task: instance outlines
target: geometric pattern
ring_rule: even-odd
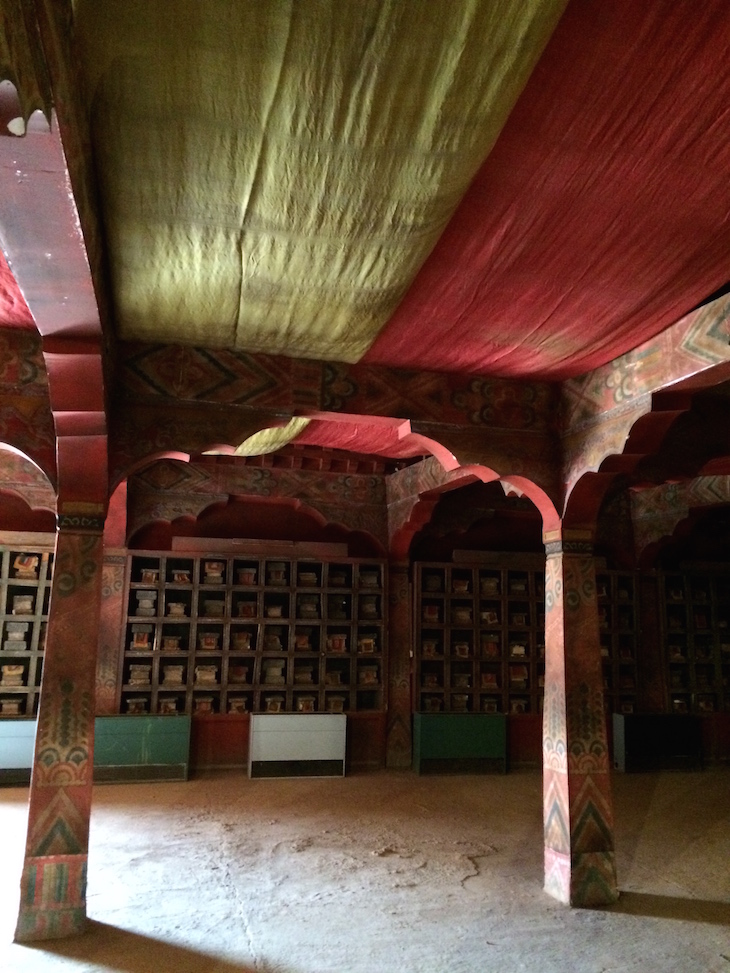
[[[138,473],[136,477],[152,489],[168,491],[183,487],[186,492],[198,485],[208,482],[209,477],[206,473],[198,471],[194,465],[184,462],[168,460],[160,460]]]
[[[86,921],[87,856],[83,854],[39,859],[27,858],[21,881],[21,898],[19,916],[15,934],[16,942],[27,942],[66,937],[83,931]]]
[[[700,308],[690,317],[689,326],[681,341],[682,350],[700,362],[712,365],[727,359],[728,325],[730,318],[730,300],[726,297]]]
[[[384,416],[459,425],[499,427],[509,430],[547,430],[556,400],[556,385],[545,382],[519,382],[504,378],[487,379],[434,372],[413,371],[362,364],[347,364],[218,349],[128,342],[119,346],[123,392],[128,401],[149,401],[160,396],[180,401],[218,403],[292,414],[295,409]]]
[[[571,855],[558,853],[546,847],[544,860],[545,878],[544,887],[546,892],[558,900],[574,907],[592,908],[613,904],[618,898],[615,876],[615,856],[613,852],[600,852]]]
[[[282,365],[279,359],[263,355],[254,356],[239,352],[172,345],[127,345],[132,352],[124,361],[128,386],[140,391],[177,398],[201,401],[215,401],[261,407],[280,403],[279,396],[288,376],[282,376]]]
[[[88,825],[79,807],[69,797],[63,788],[54,788],[49,802],[35,818],[32,830],[28,837],[28,845],[32,858],[38,858],[43,856],[74,855],[84,853],[83,842],[88,830]]]

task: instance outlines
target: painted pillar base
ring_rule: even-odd
[[[30,942],[68,937],[83,932],[87,923],[86,907],[87,855],[59,855],[25,859],[21,882],[21,898],[19,914],[15,935],[15,942]]]
[[[619,895],[615,882],[615,857],[613,852],[587,852],[575,855],[571,861],[571,856],[545,848],[545,892],[566,905],[589,908],[609,905],[618,900]]]

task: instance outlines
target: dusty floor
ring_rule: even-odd
[[[730,973],[730,767],[706,772],[621,775],[614,779],[621,902],[607,911],[570,910],[543,894],[539,772],[492,776],[428,777],[388,773],[324,780],[250,781],[241,774],[222,773],[174,784],[97,786],[92,826],[89,892],[90,932],[74,940],[33,948],[11,944],[25,828],[27,790],[0,789],[0,829],[7,852],[0,878],[0,969],[5,973],[120,971],[124,973],[316,973],[478,973],[600,973]]]

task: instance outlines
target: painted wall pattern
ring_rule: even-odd
[[[606,365],[573,379],[563,381],[560,426],[561,430],[578,429],[583,424],[654,392],[713,366],[730,360],[730,295],[726,295],[687,315],[659,335]]]
[[[197,517],[211,503],[227,501],[229,496],[252,496],[270,498],[293,498],[318,512],[326,522],[338,523],[349,529],[366,531],[374,536],[387,550],[387,520],[384,477],[371,474],[348,474],[295,469],[185,463],[166,459],[153,465],[129,479],[129,517],[128,530],[130,535],[144,525],[153,521],[171,521],[183,516]]]
[[[439,461],[434,457],[427,457],[421,461],[403,468],[387,477],[385,485],[386,495],[386,501],[389,506],[396,504],[402,501],[411,501],[431,490],[437,490],[455,478],[459,474],[446,471]]]
[[[102,555],[101,535],[66,533],[58,533],[52,593],[53,611],[49,619],[30,799],[26,854],[21,881],[21,901],[16,937],[20,942],[80,932],[85,920],[86,867],[92,786],[92,754],[94,723],[94,699]]]
[[[149,345],[142,343],[127,343],[120,346],[124,390],[127,397],[144,396],[162,396],[175,399],[251,406],[256,408],[293,410],[292,380],[290,361],[277,356],[251,355],[241,352],[219,349],[214,350],[176,345]]]
[[[563,478],[566,498],[575,484],[587,471],[596,471],[607,456],[621,453],[634,424],[652,409],[652,394],[682,380],[729,362],[730,295],[726,295],[689,314],[656,337],[610,363],[584,375],[562,382],[561,391],[560,424],[563,455]]]
[[[603,415],[587,426],[571,430],[562,437],[563,491],[565,505],[578,481],[587,473],[597,471],[607,457],[622,454],[632,429],[636,422],[651,411],[651,396],[644,396],[610,413]]]
[[[54,490],[46,476],[35,465],[25,458],[9,451],[0,449],[0,491],[9,491],[18,495],[33,509],[46,509],[52,511],[56,511],[56,498]]]
[[[158,455],[172,453],[198,454],[218,444],[237,444],[271,423],[271,414],[253,411],[245,413],[228,408],[202,405],[191,407],[167,402],[164,406],[125,405],[114,411],[109,441],[109,457],[110,481],[113,486],[126,477],[135,466]]]
[[[40,337],[36,330],[26,331],[15,328],[5,328],[0,325],[0,391],[4,394],[10,393],[31,397],[38,397],[48,399],[48,383]]]
[[[432,372],[419,372],[368,365],[291,359],[236,351],[138,343],[120,345],[121,381],[127,398],[150,397],[235,405],[292,414],[296,409],[408,418],[449,424],[544,430],[552,427],[557,399],[556,387],[550,383],[469,377]]]
[[[552,427],[557,399],[557,388],[550,383],[518,381],[500,378],[466,377],[442,373],[414,371],[360,364],[323,363],[321,410],[366,415],[380,415],[448,425],[486,426],[517,430],[547,430]]]
[[[594,560],[590,552],[567,553],[560,542],[547,543],[546,582],[546,678],[543,720],[543,784],[546,891],[563,902],[581,906],[608,904],[617,898],[613,833],[613,817],[607,744],[604,717]]]
[[[0,327],[0,441],[18,448],[41,466],[55,482],[56,471],[55,440],[55,428],[50,406],[48,383],[41,347],[40,337],[36,331]]]
[[[637,557],[647,546],[673,534],[678,524],[688,517],[691,509],[721,504],[730,503],[730,476],[726,475],[699,476],[692,480],[641,489],[630,489],[631,511]]]

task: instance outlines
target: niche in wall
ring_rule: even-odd
[[[714,507],[691,510],[689,516],[678,525],[672,537],[664,540],[660,547],[656,557],[656,566],[668,570],[677,570],[683,562],[702,562],[730,566],[730,506],[718,506]]]
[[[16,495],[0,489],[0,530],[5,531],[40,532],[54,534],[56,529],[56,516],[52,511],[44,509],[33,509],[21,498]]]
[[[367,532],[349,530],[342,525],[325,523],[317,513],[304,507],[296,499],[235,498],[208,506],[197,518],[181,517],[170,522],[156,521],[141,528],[130,538],[129,547],[135,550],[171,550],[173,537],[244,538],[248,539],[347,544],[349,557],[384,557],[384,552],[380,544]]]

